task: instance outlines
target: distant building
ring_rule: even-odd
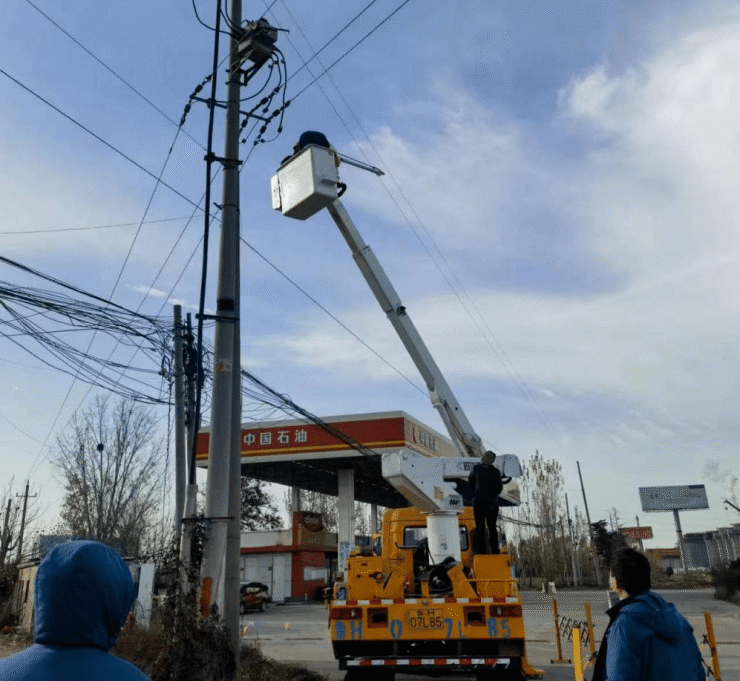
[[[337,533],[326,531],[321,514],[303,511],[293,511],[291,528],[278,530],[245,532],[241,534],[240,582],[260,582],[266,584],[273,601],[299,600],[319,598],[324,588],[332,583],[337,565]],[[369,537],[356,536],[355,543],[361,545],[369,543]]]

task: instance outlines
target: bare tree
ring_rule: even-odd
[[[513,551],[519,560],[522,573],[530,582],[535,577],[548,581],[562,581],[567,575],[570,568],[570,558],[566,550],[563,526],[564,505],[563,500],[563,483],[562,467],[556,460],[545,460],[537,450],[535,455],[529,459],[525,466],[521,483],[523,504],[518,511],[519,525],[515,526],[516,538]]]
[[[98,397],[87,409],[74,415],[64,432],[57,439],[57,448],[53,461],[63,475],[65,495],[60,515],[65,527],[72,534],[119,545],[129,555],[138,555],[151,527],[159,505],[160,489],[163,473],[163,461],[161,439],[157,437],[157,421],[144,405],[125,399],[112,403],[109,397]]]
[[[300,495],[301,510],[322,514],[325,530],[332,532],[337,532],[338,512],[338,497],[308,490],[301,490]],[[355,524],[355,530],[356,534],[364,535],[369,534],[370,522],[370,504],[355,501],[353,513]],[[291,493],[285,493],[283,500],[285,510],[289,515],[291,510]]]

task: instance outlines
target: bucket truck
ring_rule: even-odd
[[[382,175],[382,171],[337,153],[322,133],[306,132],[294,147],[294,154],[284,160],[271,180],[272,206],[287,216],[304,221],[325,207],[345,239],[363,276],[406,348],[424,380],[429,394],[461,456],[452,458],[426,457],[406,449],[382,455],[382,476],[410,502],[411,508],[391,509],[384,516],[381,535],[372,551],[362,550],[351,553],[345,571],[335,582],[329,621],[333,649],[341,669],[348,671],[345,681],[393,681],[396,671],[435,674],[466,671],[475,672],[477,681],[511,680],[543,675],[527,663],[522,606],[509,554],[481,555],[472,553],[474,517],[460,492],[484,448],[370,247],[365,243],[339,198],[346,186],[339,182],[338,168],[341,161]],[[500,497],[500,506],[519,505],[518,489],[511,479],[522,476],[516,455],[499,455],[495,462],[507,482]]]

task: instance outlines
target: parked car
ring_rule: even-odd
[[[266,584],[256,582],[250,582],[240,586],[240,614],[244,614],[249,610],[257,610],[264,612],[266,607],[266,603],[269,599],[269,590]]]

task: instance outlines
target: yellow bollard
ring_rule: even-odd
[[[560,630],[558,620],[557,600],[553,597],[552,602],[553,615],[555,630],[556,642],[558,658],[555,660],[551,660],[551,664],[570,664],[571,660],[562,658],[562,646],[560,634]]]
[[[716,642],[711,614],[709,611],[705,611],[704,615],[707,634],[712,661],[712,671],[716,680],[717,681],[721,681],[721,675],[719,659],[717,651]]]
[[[581,644],[580,629],[574,627],[572,640],[573,648],[573,661],[575,681],[583,681],[583,670],[581,652]]]
[[[591,658],[595,657],[596,650],[593,627],[591,609],[591,604],[586,602],[585,606],[585,610],[587,622],[587,627],[589,643]]]

